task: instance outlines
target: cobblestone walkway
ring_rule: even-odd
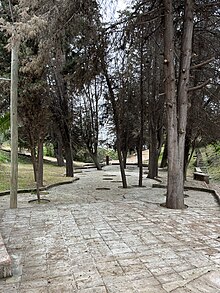
[[[197,191],[187,191],[187,196],[185,202],[189,207],[183,211],[169,210],[160,206],[165,199],[165,189],[152,188],[153,180],[144,179],[144,188],[131,187],[126,190],[119,187],[120,175],[116,166],[110,166],[101,171],[85,171],[79,175],[80,179],[72,184],[53,188],[44,197],[52,201],[47,204],[26,203],[33,195],[23,194],[19,196],[19,208],[15,210],[5,209],[9,204],[8,197],[0,197],[1,215],[0,228],[3,238],[13,262],[13,277],[0,280],[0,292],[9,293],[17,292],[22,293],[66,292],[79,293],[128,293],[133,292],[160,293],[173,292],[177,293],[196,292],[202,292],[215,293],[220,292],[220,209],[211,194]],[[137,168],[131,167],[127,171],[128,181],[130,186],[137,184]]]

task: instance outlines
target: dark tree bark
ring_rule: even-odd
[[[116,132],[116,136],[117,142],[116,140],[116,145],[118,156],[120,167],[121,176],[122,180],[123,188],[127,188],[127,181],[125,173],[123,156],[122,153],[122,141],[121,143],[122,131],[120,125],[120,110],[122,110],[117,104],[113,89],[112,84],[107,71],[105,61],[103,60],[101,60],[103,73],[105,77],[107,85],[109,91],[109,95],[112,107],[113,113],[113,118]]]
[[[184,181],[186,180],[187,174],[187,170],[189,162],[190,155],[191,141],[190,137],[186,135],[185,142],[184,158]]]
[[[160,167],[163,168],[167,167],[168,152],[167,145],[167,138],[164,144],[164,148],[161,162]]]
[[[43,186],[43,140],[41,139],[39,139],[38,143],[37,161],[38,163],[37,170],[38,176],[37,174],[38,181],[37,179],[38,183],[38,186],[41,187]]]
[[[72,152],[72,145],[70,129],[70,117],[67,86],[67,82],[64,79],[63,72],[63,68],[65,64],[65,59],[66,57],[63,51],[61,44],[57,44],[56,53],[56,60],[54,60],[55,64],[53,64],[53,69],[54,79],[56,83],[54,90],[54,96],[55,101],[54,106],[52,110],[54,117],[55,123],[57,123],[57,127],[59,128],[60,134],[62,138],[62,142],[65,154],[66,166],[66,177],[73,177],[74,175],[73,161]]]
[[[128,150],[127,146],[124,146],[121,152],[122,154],[124,168],[125,170],[127,166],[127,160]]]
[[[87,150],[95,165],[98,171],[102,169],[101,165],[99,161],[98,152],[99,130],[99,101],[102,94],[102,86],[103,80],[101,79],[95,78],[93,82],[92,80],[88,85],[83,88],[81,97],[79,111],[78,109],[80,119],[79,120],[79,131],[81,138],[83,146],[86,146]]]
[[[124,165],[125,165],[124,162],[121,149],[120,142],[119,140],[117,143],[117,151],[120,167],[121,176],[122,180],[123,188],[127,188],[127,181],[125,172]]]
[[[15,33],[17,31],[13,27],[12,43],[11,62],[11,87],[10,96],[11,100],[10,102],[10,106],[11,136],[11,161],[10,184],[10,208],[17,208],[17,198],[18,176],[18,122],[17,106],[18,104],[18,65],[19,43],[18,38]]]
[[[70,140],[68,130],[66,133],[65,129],[62,134],[63,145],[65,154],[66,166],[66,176],[69,177],[73,177],[74,175],[73,164],[72,151],[72,147],[71,142]]]
[[[189,77],[192,45],[193,27],[193,0],[184,0],[185,6],[184,25],[182,39],[180,64],[179,69],[178,86],[176,92],[176,84],[174,56],[174,26],[173,21],[174,17],[173,12],[173,5],[171,0],[164,0],[165,18],[164,45],[164,60],[165,82],[165,92],[167,104],[167,121],[168,143],[168,182],[166,204],[167,208],[180,209],[184,209],[184,160],[185,138],[187,117],[188,97]]]
[[[33,166],[34,176],[35,183],[37,180],[37,167],[36,154],[36,150],[35,146],[31,146],[30,148],[31,152],[31,158]]]
[[[157,132],[151,124],[150,122],[149,129],[150,138],[149,147],[149,169],[148,178],[154,179],[155,178],[158,176],[158,149],[157,145],[158,143],[157,136]]]
[[[63,146],[61,141],[62,140],[57,138],[57,141],[53,144],[54,146],[54,150],[57,161],[57,165],[60,166],[60,167],[65,165],[65,163],[63,157],[63,149],[62,151]]]
[[[140,145],[140,141],[138,138],[138,145],[136,146],[137,158],[137,164],[139,168],[140,166],[140,164],[143,163],[140,157],[140,149],[139,151]],[[139,177],[140,175],[140,169],[139,171]]]
[[[148,178],[152,179],[158,176],[158,162],[163,140],[164,113],[164,107],[165,99],[164,95],[159,95],[163,87],[162,80],[164,78],[162,75],[162,60],[160,56],[160,48],[158,44],[162,45],[161,40],[161,36],[160,31],[155,33],[154,39],[155,39],[152,47],[150,51],[149,59],[152,61],[148,63],[147,71],[150,76],[152,77],[148,79],[148,118],[149,140],[149,169]],[[151,42],[149,42],[149,47],[151,47]]]
[[[89,152],[89,154],[93,161],[97,169],[98,170],[102,170],[102,168],[100,162],[99,162],[97,153]]]
[[[142,187],[143,185],[143,144],[144,126],[144,90],[143,77],[144,79],[143,72],[143,64],[144,60],[143,51],[143,44],[144,46],[143,39],[143,35],[142,38],[140,46],[140,125],[139,144],[139,162],[138,160],[139,168],[139,187]]]

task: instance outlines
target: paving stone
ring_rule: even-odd
[[[81,289],[76,292],[81,293],[107,293],[106,288],[105,286],[100,286],[98,287],[91,288]]]
[[[81,176],[81,180],[67,186],[54,187],[46,196],[52,200],[46,205],[27,204],[29,196],[24,194],[19,195],[19,209],[11,210],[7,208],[8,198],[4,200],[0,199],[0,206],[4,207],[0,212],[0,230],[12,260],[13,277],[6,279],[0,280],[0,292],[7,293],[38,292],[108,293],[126,293],[133,292],[156,293],[173,292],[177,293],[196,292],[220,292],[219,276],[220,264],[220,219],[219,208],[211,195],[203,192],[196,192],[186,191],[190,195],[187,199],[188,209],[181,211],[170,210],[160,207],[159,203],[164,202],[165,189],[152,189],[153,180],[144,179],[145,188],[132,188],[124,190],[111,183],[111,190],[105,191],[96,191],[97,186],[104,186],[109,183],[102,181],[102,175],[116,174],[115,180],[120,179],[119,170],[114,166],[109,166],[103,171],[88,171],[85,176]],[[133,175],[128,177],[129,185],[135,184],[138,179],[138,168],[131,168],[128,173]]]
[[[175,273],[169,273],[161,275],[157,275],[156,277],[158,281],[162,284],[168,283],[173,281],[178,282],[183,280],[183,277],[182,277],[178,274],[174,272]]]
[[[108,261],[106,262],[101,262],[97,263],[97,269],[102,277],[118,275],[122,275],[124,272],[123,268],[120,265],[117,261]]]
[[[1,234],[0,235],[0,279],[12,276],[12,265],[11,258],[8,253],[8,251],[7,251],[3,240]]]
[[[149,270],[155,277],[163,275],[168,276],[166,275],[174,274],[175,272],[175,271],[172,267],[168,267],[164,266],[163,268],[163,266],[161,267],[157,266],[159,267],[151,268]]]
[[[142,293],[164,293],[168,292],[166,291],[162,288],[160,287],[162,286],[146,286],[145,288],[137,289],[139,290],[135,292]]]
[[[0,286],[0,292],[15,293],[16,293],[19,291],[15,288],[10,287],[12,286]]]
[[[36,267],[37,266],[33,267],[24,267],[22,271],[22,282],[30,281],[34,279],[44,279],[47,275],[47,268],[46,266],[42,266]]]
[[[188,290],[185,286],[171,291],[169,292],[172,292],[175,293],[173,292],[178,293],[188,293],[193,291],[189,291],[189,288]]]
[[[201,275],[197,278],[194,279],[190,281],[180,288],[179,287],[178,289],[171,291],[176,293],[189,292],[200,293],[198,292],[207,293],[213,293],[220,292],[220,271],[210,271],[206,273]]]
[[[48,283],[46,279],[35,279],[33,278],[32,280],[28,281],[22,281],[20,286],[19,289],[20,290],[27,289],[25,290],[36,288],[46,287]]]
[[[19,293],[44,293],[48,292],[47,289],[48,291],[47,287],[39,287],[35,288],[31,288],[25,289],[27,288],[21,288],[19,289]],[[63,291],[58,291],[61,292]]]

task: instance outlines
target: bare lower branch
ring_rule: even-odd
[[[162,15],[160,10],[160,6],[159,6],[155,8],[146,12],[139,14],[141,15],[136,15],[136,11],[134,12],[129,16],[124,19],[119,21],[112,24],[111,24],[105,28],[105,31],[107,31],[111,29],[113,29],[119,25],[126,23],[128,21],[135,19],[137,20],[138,18],[140,19],[144,17],[149,17],[148,19],[146,18],[145,21],[148,22],[149,22],[161,17]]]
[[[211,7],[216,5],[220,5],[220,1],[216,1],[218,2],[214,2],[202,4],[195,5],[197,6],[196,9],[202,9],[206,7]]]
[[[213,93],[208,89],[205,90],[214,98],[218,100],[219,99],[218,95],[216,95],[215,93]],[[219,91],[217,91],[217,94],[219,93]]]
[[[210,79],[207,80],[200,84],[194,87],[189,88],[188,91],[189,92],[193,91],[198,90],[204,87],[208,84],[210,83]]]
[[[209,63],[214,60],[215,60],[215,57],[213,57],[200,63],[195,65],[190,68],[192,71],[192,69],[196,69],[201,67]]]
[[[11,79],[7,78],[1,78],[0,76],[0,80],[7,81],[11,81]]]

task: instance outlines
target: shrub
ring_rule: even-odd
[[[44,156],[54,157],[54,149],[53,144],[49,143],[46,143],[44,146]]]
[[[0,150],[0,163],[6,163],[10,161],[10,158],[9,153],[7,153],[3,151]]]

